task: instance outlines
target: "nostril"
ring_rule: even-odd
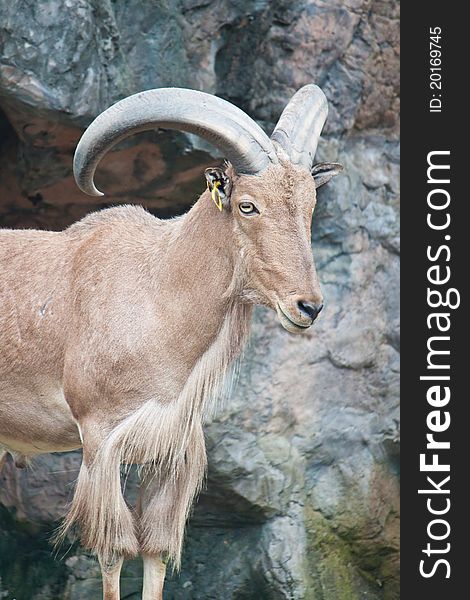
[[[317,305],[307,301],[298,300],[297,304],[299,309],[302,314],[310,318],[314,321],[323,308],[323,304]]]

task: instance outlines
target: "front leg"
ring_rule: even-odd
[[[143,600],[161,600],[165,575],[165,564],[161,557],[172,562],[174,567],[179,568],[184,529],[187,517],[194,498],[200,488],[205,472],[206,460],[204,439],[201,422],[196,422],[189,433],[185,452],[172,465],[172,470],[149,463],[141,471],[141,478],[139,510],[140,514],[140,549],[144,564]]]
[[[165,577],[166,566],[160,555],[143,555],[143,587],[142,600],[162,600],[163,596],[163,589]]]
[[[115,559],[110,563],[105,561],[99,556],[99,560],[102,574],[103,594],[103,600],[120,600],[120,575],[123,562],[123,558],[121,557]]]
[[[163,600],[163,590],[166,571],[166,565],[161,557],[161,553],[142,553],[143,565],[143,581],[142,600]],[[140,518],[142,518],[142,513],[147,508],[152,496],[158,488],[158,481],[155,474],[146,472],[141,477],[140,493],[139,495],[136,508]]]
[[[180,566],[182,544],[186,522],[192,503],[200,488],[204,477],[206,465],[206,458],[203,432],[201,423],[196,422],[189,433],[185,452],[173,462],[171,470],[167,469],[165,464],[162,468],[150,464],[145,467],[141,475],[141,512],[139,532],[140,536],[140,555],[145,556],[162,556],[174,565],[177,571]]]

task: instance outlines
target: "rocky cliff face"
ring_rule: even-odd
[[[71,176],[72,153],[83,128],[111,102],[138,90],[171,85],[214,92],[243,108],[270,132],[288,98],[301,86],[314,80],[323,88],[330,102],[330,114],[318,154],[319,159],[343,162],[346,173],[321,189],[314,221],[313,245],[327,305],[313,331],[299,339],[281,329],[274,314],[259,309],[255,315],[252,338],[242,363],[238,384],[225,407],[206,429],[210,464],[208,484],[191,518],[181,574],[172,576],[165,587],[167,599],[288,599],[337,600],[398,598],[398,380],[399,358],[398,311],[398,5],[392,0],[281,0],[267,1],[199,0],[46,0],[36,3],[14,1],[0,5],[0,225],[10,227],[62,228],[101,204],[79,192]],[[98,565],[75,545],[53,558],[46,537],[65,509],[80,462],[80,454],[44,455],[27,471],[18,471],[8,462],[0,480],[0,597],[22,600],[99,599]],[[108,155],[96,180],[108,193],[105,203],[139,202],[161,217],[185,211],[204,187],[202,169],[217,161],[213,150],[192,137],[162,131],[137,136]],[[128,563],[123,575],[123,597],[139,599],[140,565]]]

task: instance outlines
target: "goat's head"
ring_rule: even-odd
[[[244,274],[243,298],[247,301],[264,304],[276,310],[281,323],[289,332],[300,333],[310,327],[322,309],[323,301],[311,251],[310,224],[316,201],[316,189],[341,171],[342,167],[335,163],[312,164],[321,131],[327,115],[327,103],[323,92],[316,85],[307,85],[295,94],[283,112],[270,139],[244,111],[221,99],[198,91],[173,88],[164,88],[142,92],[118,102],[96,118],[80,140],[74,159],[74,172],[78,186],[87,194],[100,195],[93,182],[94,173],[100,160],[113,145],[134,133],[159,127],[181,130],[199,135],[217,146],[230,161],[225,168],[206,169],[207,184],[215,203],[213,210],[225,211],[231,220],[238,251],[242,259]]]

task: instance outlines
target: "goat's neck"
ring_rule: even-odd
[[[187,339],[198,339],[198,352],[211,346],[215,341],[227,319],[232,319],[239,331],[233,331],[233,345],[242,347],[245,334],[240,335],[242,329],[247,330],[251,315],[251,308],[241,302],[239,292],[241,285],[239,253],[235,243],[231,217],[225,211],[219,212],[213,203],[209,193],[205,192],[187,214],[173,223],[169,235],[167,250],[167,275],[176,285],[177,293],[174,298],[168,299],[169,304],[179,303],[181,305],[170,307],[175,320],[182,319],[185,323]],[[174,284],[168,287],[174,290]]]
[[[242,282],[236,280],[240,271],[239,254],[234,238],[232,219],[225,211],[220,212],[213,203],[207,190],[178,224],[173,242],[173,251],[178,258],[181,267],[194,287],[194,293],[200,293],[201,298],[211,299],[213,308],[219,306],[226,307],[228,303],[238,302],[239,290]]]

